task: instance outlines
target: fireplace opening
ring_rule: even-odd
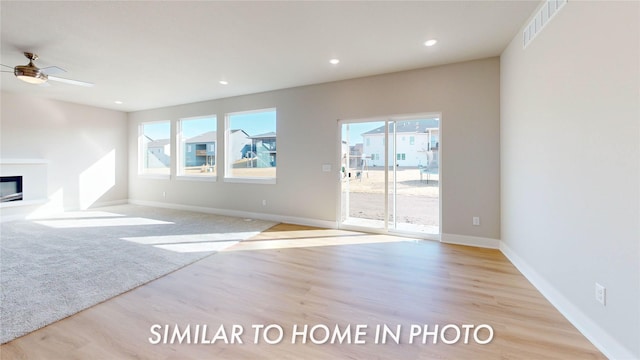
[[[23,200],[22,180],[22,176],[2,176],[0,179],[0,202],[5,202],[18,201]]]

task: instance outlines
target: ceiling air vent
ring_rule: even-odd
[[[535,15],[523,31],[523,48],[526,48],[548,23],[564,6],[567,2],[567,0],[547,0],[541,8],[537,11]]]

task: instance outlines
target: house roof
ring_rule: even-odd
[[[198,143],[215,143],[217,140],[217,131],[210,131],[190,138],[185,141],[185,143],[189,144]]]
[[[251,136],[248,138],[255,139],[274,138],[276,138],[276,132],[267,132],[269,133],[258,134],[260,135]]]
[[[399,133],[424,133],[428,129],[439,129],[439,119],[428,119],[426,120],[416,120],[398,121],[397,124],[398,124],[396,132]],[[361,134],[364,135],[384,134],[385,130],[385,126],[384,125],[377,128]],[[394,123],[389,123],[389,132],[392,132],[394,128]]]
[[[237,132],[241,132],[245,134],[246,137],[249,137],[249,134],[244,131],[245,130],[239,129],[232,129],[230,132],[233,134]]]

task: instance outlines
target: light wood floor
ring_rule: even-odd
[[[499,251],[451,245],[386,236],[285,225],[279,225],[248,240],[166,276],[4,345],[0,349],[1,359],[250,359],[265,358],[282,359],[599,359],[604,357],[542,297]],[[208,339],[212,338],[221,324],[226,327],[229,341],[233,324],[244,326],[243,344],[224,344],[221,339],[214,344],[150,344],[149,339],[155,336],[149,331],[153,324],[187,327],[208,324]],[[411,345],[408,341],[412,325],[444,326],[448,324],[489,324],[494,330],[494,339],[487,345],[458,342],[447,346],[439,337],[436,345],[432,343],[432,335],[424,345],[419,335]],[[356,324],[367,325],[365,344],[320,344],[291,342],[293,325],[323,325],[344,330],[351,323],[354,341]],[[279,344],[254,343],[252,324],[277,324],[284,329],[284,338]],[[375,328],[378,324],[400,329],[400,345],[388,337],[386,344],[375,344]],[[315,340],[322,340],[324,332],[317,330]],[[480,339],[487,339],[486,329],[478,334]],[[445,339],[453,340],[455,333],[447,332]],[[272,330],[271,339],[278,335]]]

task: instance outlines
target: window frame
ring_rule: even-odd
[[[220,173],[220,170],[218,166],[219,162],[218,131],[218,118],[216,114],[206,115],[182,118],[181,118],[176,121],[176,152],[176,179],[181,180],[216,182]],[[190,175],[184,173],[185,161],[184,157],[185,155],[182,144],[182,135],[183,121],[198,120],[201,119],[213,119],[215,124],[216,138],[214,152],[215,152],[214,159],[216,168],[216,172],[214,176],[198,175]],[[193,151],[197,151],[197,147],[193,147]]]
[[[264,177],[232,176],[231,173],[231,164],[229,160],[229,156],[231,153],[231,147],[232,145],[230,140],[231,130],[230,125],[231,117],[235,115],[244,115],[256,113],[275,112],[275,123],[276,127],[275,131],[276,135],[276,142],[277,144],[278,113],[276,107],[272,107],[268,108],[264,108],[251,110],[231,112],[225,113],[224,120],[224,172],[223,181],[231,183],[241,183],[264,184],[277,184],[277,165],[275,166],[276,170],[276,175],[273,177]]]

